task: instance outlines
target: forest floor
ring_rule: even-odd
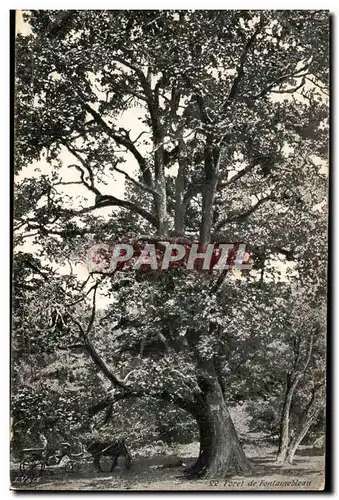
[[[77,473],[66,472],[62,467],[48,467],[38,481],[27,483],[22,482],[18,468],[18,464],[11,464],[11,488],[17,490],[113,490],[117,491],[134,490],[164,491],[183,490],[244,490],[322,490],[324,486],[324,458],[319,451],[311,447],[301,446],[296,455],[294,465],[275,465],[276,449],[272,446],[244,445],[245,452],[250,459],[254,467],[254,471],[251,477],[236,476],[211,481],[206,479],[198,480],[186,480],[183,475],[183,466],[173,466],[180,459],[186,466],[193,462],[199,451],[198,442],[187,445],[178,445],[175,449],[175,454],[149,457],[137,457],[133,460],[131,469],[127,471],[122,467],[118,466],[113,473],[98,473],[91,463],[84,463]],[[167,465],[171,463],[173,467],[163,467]]]

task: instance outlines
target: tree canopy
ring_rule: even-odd
[[[15,244],[24,248],[27,241],[34,242],[34,255],[20,254],[15,279],[17,310],[26,308],[15,327],[15,350],[30,337],[43,349],[69,348],[75,357],[87,353],[107,382],[103,410],[120,398],[147,396],[172,402],[206,424],[216,418],[212,410],[218,399],[229,437],[233,428],[223,399],[243,401],[250,394],[265,398],[273,384],[280,399],[286,376],[305,362],[312,337],[312,359],[305,368],[316,370],[320,381],[323,368],[314,359],[313,341],[323,347],[324,313],[323,297],[326,292],[328,116],[328,14],[324,11],[38,11],[26,13],[31,33],[17,35],[16,48],[15,224]],[[231,272],[220,274],[172,270],[158,274],[89,272],[82,281],[73,263],[83,263],[87,249],[99,241],[112,242],[120,239],[197,242],[203,246],[211,242],[236,241],[250,244],[253,270],[244,277]],[[214,454],[209,451],[207,464],[201,459],[198,473],[221,473]],[[245,460],[232,436],[233,455],[225,458],[224,471],[232,459],[244,470]],[[43,310],[33,332],[34,315],[43,294]],[[200,425],[202,450],[219,446],[207,442]],[[105,307],[98,313],[98,302],[105,297]],[[36,291],[24,290],[27,279]],[[32,304],[30,294],[38,293]],[[279,370],[274,369],[279,356]]]

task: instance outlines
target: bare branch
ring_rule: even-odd
[[[85,295],[81,296],[80,298],[73,302],[66,304],[65,303],[66,307],[71,307],[85,300],[88,295],[99,285],[97,283],[90,287],[90,288]],[[86,280],[85,284],[86,283],[87,283],[90,277],[90,275]],[[82,287],[83,289],[83,286]]]
[[[235,98],[238,93],[239,89],[240,82],[244,75],[244,67],[246,62],[247,56],[263,26],[263,15],[260,16],[260,21],[253,34],[247,41],[245,45],[244,49],[240,57],[239,64],[237,68],[237,75],[234,80],[228,96],[222,107],[224,111],[227,107],[229,102]]]
[[[305,78],[303,78],[301,83],[295,87],[293,88],[286,89],[272,90],[269,92],[274,93],[280,94],[287,93],[293,93],[295,92],[304,86],[305,82]]]
[[[145,95],[147,99],[152,98],[152,90],[150,85],[142,70],[138,67],[124,58],[114,54],[113,59],[114,60],[134,71],[138,77],[141,85],[145,93]]]
[[[63,214],[69,217],[75,217],[92,211],[98,209],[111,206],[114,207],[119,207],[127,209],[139,215],[149,222],[155,227],[157,227],[158,223],[157,219],[151,213],[139,206],[132,202],[127,200],[123,200],[111,195],[102,195],[99,191],[99,194],[94,205],[77,210],[64,209]]]
[[[272,82],[267,86],[258,94],[252,96],[252,99],[256,99],[262,97],[271,91],[278,85],[292,78],[298,78],[307,76],[310,73],[302,73],[307,70],[308,70],[308,65],[304,65],[303,67],[298,70],[294,72],[285,74],[281,76]]]
[[[61,181],[58,182],[53,184],[53,187],[60,185],[64,186],[71,185],[80,185],[84,184],[82,180],[78,181],[71,181],[65,182],[61,180]],[[69,167],[73,166],[76,167],[75,165],[69,165]]]
[[[92,192],[97,195],[99,195],[101,194],[99,190],[92,185],[87,183],[85,179],[85,173],[82,168],[79,165],[73,164],[69,165],[68,164],[68,168],[76,168],[80,173],[81,181],[80,181],[86,188]]]
[[[149,186],[143,183],[141,183],[132,177],[126,172],[119,168],[115,165],[114,168],[114,170],[122,174],[129,180],[138,187],[143,190],[151,193],[154,195],[158,195],[157,191]]]
[[[305,78],[318,88],[319,88],[324,95],[329,96],[329,93],[326,91],[328,90],[327,87],[323,86],[320,85],[310,78],[306,76]]]
[[[305,362],[303,369],[304,374],[305,373],[307,369],[310,362],[313,350],[314,334],[312,333],[310,337],[307,356]]]
[[[112,384],[117,387],[130,391],[131,389],[127,386],[125,386],[123,382],[117,378],[109,368],[96,350],[93,345],[88,338],[87,333],[89,331],[87,327],[87,332],[85,332],[78,320],[68,311],[66,313],[71,320],[78,328],[83,341],[87,351],[94,363]]]
[[[93,190],[95,192],[96,190],[94,184],[94,178],[93,173],[91,167],[88,162],[86,162],[76,150],[76,149],[71,146],[70,144],[65,141],[62,141],[63,145],[68,149],[79,162],[83,165],[87,172],[89,176],[90,180],[90,185],[89,189]],[[83,177],[82,180],[84,182]],[[76,168],[76,165],[72,165],[75,166]]]
[[[254,161],[241,170],[231,178],[227,181],[225,183],[221,183],[221,187],[223,188],[230,185],[234,183],[241,178],[246,174],[250,172],[257,164],[257,163],[258,162]]]
[[[98,286],[98,282],[94,285],[93,290],[92,309],[90,320],[87,327],[86,334],[87,335],[88,335],[93,325],[95,319],[96,309],[96,295]]]
[[[256,211],[265,203],[269,201],[271,201],[275,199],[275,197],[271,195],[262,198],[257,201],[259,202],[256,203],[247,210],[243,212],[236,214],[231,215],[224,219],[218,223],[215,229],[215,231],[219,231],[225,226],[230,223],[238,221],[242,221],[244,220]]]
[[[152,176],[146,161],[144,157],[140,153],[136,147],[131,139],[125,136],[122,136],[114,132],[114,131],[105,121],[98,112],[93,109],[87,102],[83,101],[83,105],[86,110],[91,114],[96,121],[112,139],[114,139],[117,144],[123,146],[131,152],[137,161],[141,170],[144,180],[144,181],[148,186],[152,187],[153,183]]]

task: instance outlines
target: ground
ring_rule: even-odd
[[[301,446],[296,456],[294,465],[279,466],[275,464],[276,447],[264,445],[245,445],[245,451],[254,466],[254,471],[251,477],[234,476],[230,478],[221,478],[217,480],[186,480],[183,476],[183,466],[177,465],[179,457],[185,466],[193,462],[198,453],[199,446],[198,443],[176,446],[175,455],[150,457],[134,457],[132,469],[128,471],[119,466],[112,474],[96,472],[91,463],[83,463],[79,472],[73,473],[67,472],[61,467],[48,468],[40,479],[32,483],[23,483],[16,463],[11,465],[11,475],[12,489],[57,490],[149,490],[157,491],[170,490],[249,490],[253,489],[268,490],[320,490],[324,488],[324,458],[319,451],[307,446]],[[169,464],[176,465],[171,467],[163,467]]]

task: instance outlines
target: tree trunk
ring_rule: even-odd
[[[310,428],[316,420],[320,412],[322,404],[323,387],[324,386],[320,385],[320,390],[315,388],[313,392],[311,400],[302,424],[299,430],[291,441],[289,447],[287,455],[287,459],[288,463],[292,464],[296,451],[304,438],[308,432]]]
[[[287,462],[291,464],[293,463],[294,456],[296,452],[297,449],[306,435],[314,421],[315,421],[315,416],[313,416],[308,419],[304,424],[302,428],[299,433],[297,433],[293,440],[290,443],[287,455]]]
[[[290,413],[291,399],[286,395],[284,403],[281,421],[280,425],[279,444],[277,457],[276,462],[281,463],[285,462],[288,449],[289,441],[289,425]]]
[[[165,237],[167,236],[169,227],[168,226],[167,203],[166,187],[166,183],[165,179],[162,174],[160,178],[156,180],[156,187],[158,194],[157,198],[157,202],[156,209],[157,207],[158,225],[158,230],[157,232],[158,236]]]
[[[283,407],[281,421],[280,426],[279,443],[278,452],[277,456],[276,463],[285,463],[289,445],[290,435],[289,437],[290,419],[290,411],[293,395],[301,377],[299,374],[291,381],[288,377],[287,386]]]
[[[276,463],[284,463],[286,460],[289,447],[289,443],[290,439],[289,434],[290,410],[293,397],[295,390],[306,371],[310,361],[313,350],[313,344],[314,332],[312,332],[310,336],[307,355],[302,367],[301,371],[296,369],[300,364],[301,352],[301,347],[302,345],[300,339],[299,340],[295,354],[295,370],[293,374],[287,374],[287,385],[283,407],[280,429],[279,442],[279,446]]]
[[[200,227],[199,243],[202,245],[206,245],[210,242],[211,232],[213,223],[214,201],[219,177],[220,147],[213,147],[213,142],[211,137],[207,137],[204,152],[204,163],[205,177],[202,204],[202,213]]]
[[[184,201],[185,177],[186,169],[187,165],[187,161],[186,157],[184,158],[179,158],[178,161],[179,166],[177,175],[175,183],[175,232],[176,236],[184,235],[185,216],[186,208]],[[185,148],[181,143],[181,151]],[[183,143],[183,141],[180,142]]]
[[[242,474],[251,474],[252,468],[239,442],[237,434],[231,417],[226,406],[222,391],[219,382],[215,376],[212,382],[210,377],[209,382],[203,395],[199,400],[196,416],[200,434],[200,449],[199,456],[195,464],[186,471],[189,478],[201,477],[214,478],[223,478],[234,472]]]
[[[199,243],[202,245],[206,245],[210,241],[212,224],[213,220],[214,202],[215,194],[217,183],[217,179],[216,179],[205,185],[203,193],[202,212],[202,216],[200,228],[200,236]]]

